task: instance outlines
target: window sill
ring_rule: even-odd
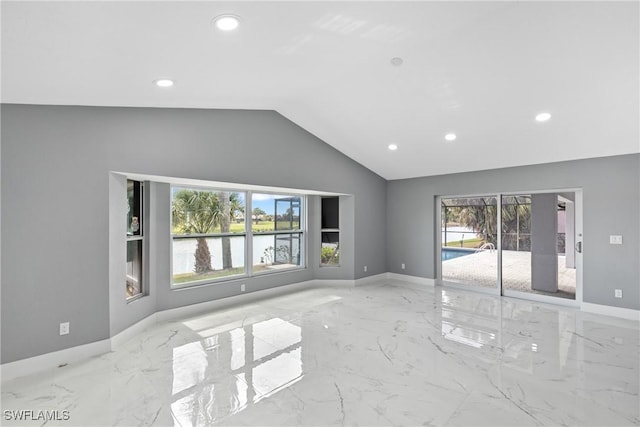
[[[194,287],[198,287],[203,286],[229,282],[236,280],[243,280],[251,277],[247,274],[238,274],[236,275],[231,275],[223,277],[218,278],[204,279],[195,281],[187,282],[176,284],[171,283],[171,290],[176,290]]]
[[[126,298],[126,303],[128,304],[139,300],[143,298],[148,295],[141,293],[140,293],[133,296],[129,297]]]
[[[295,266],[293,267],[280,267],[270,268],[264,271],[254,272],[252,277],[280,274],[296,271],[304,270],[307,268],[304,266]]]

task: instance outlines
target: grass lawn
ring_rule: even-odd
[[[451,241],[447,242],[446,246],[449,247],[454,247],[473,248],[477,248],[481,246],[484,242],[483,239],[477,238],[472,239],[464,240],[462,246],[460,245],[460,241]]]
[[[252,228],[253,232],[263,232],[272,231],[275,229],[275,225],[274,221],[260,221],[258,222],[252,222]],[[244,223],[232,223],[230,226],[230,232],[244,232]],[[287,221],[278,221],[278,230],[288,230],[291,224]],[[299,227],[298,223],[294,222],[292,227]]]
[[[177,274],[173,275],[173,284],[179,284],[200,281],[210,279],[214,279],[222,277],[245,274],[244,268],[242,267],[223,270],[217,270],[204,274],[189,273]],[[269,270],[272,270],[276,267],[285,268],[295,268],[298,266],[291,264],[281,264],[277,266],[273,266],[270,264],[262,264],[258,265],[253,265],[253,273]]]
[[[178,284],[209,279],[213,279],[228,276],[242,274],[244,273],[244,267],[239,267],[235,268],[223,270],[216,270],[208,273],[198,274],[194,272],[190,273],[177,274],[173,275],[173,284]]]

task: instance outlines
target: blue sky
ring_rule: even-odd
[[[280,195],[253,194],[252,201],[253,209],[260,208],[264,211],[269,215],[274,215],[274,198],[286,198],[292,196]],[[278,212],[281,214],[285,212]]]
[[[268,214],[274,214],[274,204],[273,200],[253,200],[253,209],[258,208],[260,208]]]

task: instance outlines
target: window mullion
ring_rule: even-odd
[[[246,234],[245,251],[245,263],[246,273],[249,277],[253,276],[253,234],[252,225],[253,221],[252,214],[253,210],[252,201],[252,191],[247,191],[245,198],[245,212],[246,210],[245,219],[245,230]]]

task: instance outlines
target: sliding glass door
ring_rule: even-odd
[[[441,197],[440,204],[441,234],[440,239],[440,280],[442,284],[466,287],[487,292],[539,300],[559,298],[568,303],[575,301],[579,288],[579,268],[581,261],[581,192],[576,191],[560,192],[532,192],[526,193],[486,195],[470,197]]]
[[[496,196],[480,196],[476,197],[441,198],[441,278],[444,283],[453,284],[459,284],[485,290],[494,293],[498,293],[498,253],[497,249],[498,241],[498,200]]]
[[[502,258],[502,287],[504,295],[519,296],[523,293],[534,295],[543,295],[571,300],[576,300],[575,227],[575,191],[565,193],[541,193],[510,195],[503,195],[501,204]]]

